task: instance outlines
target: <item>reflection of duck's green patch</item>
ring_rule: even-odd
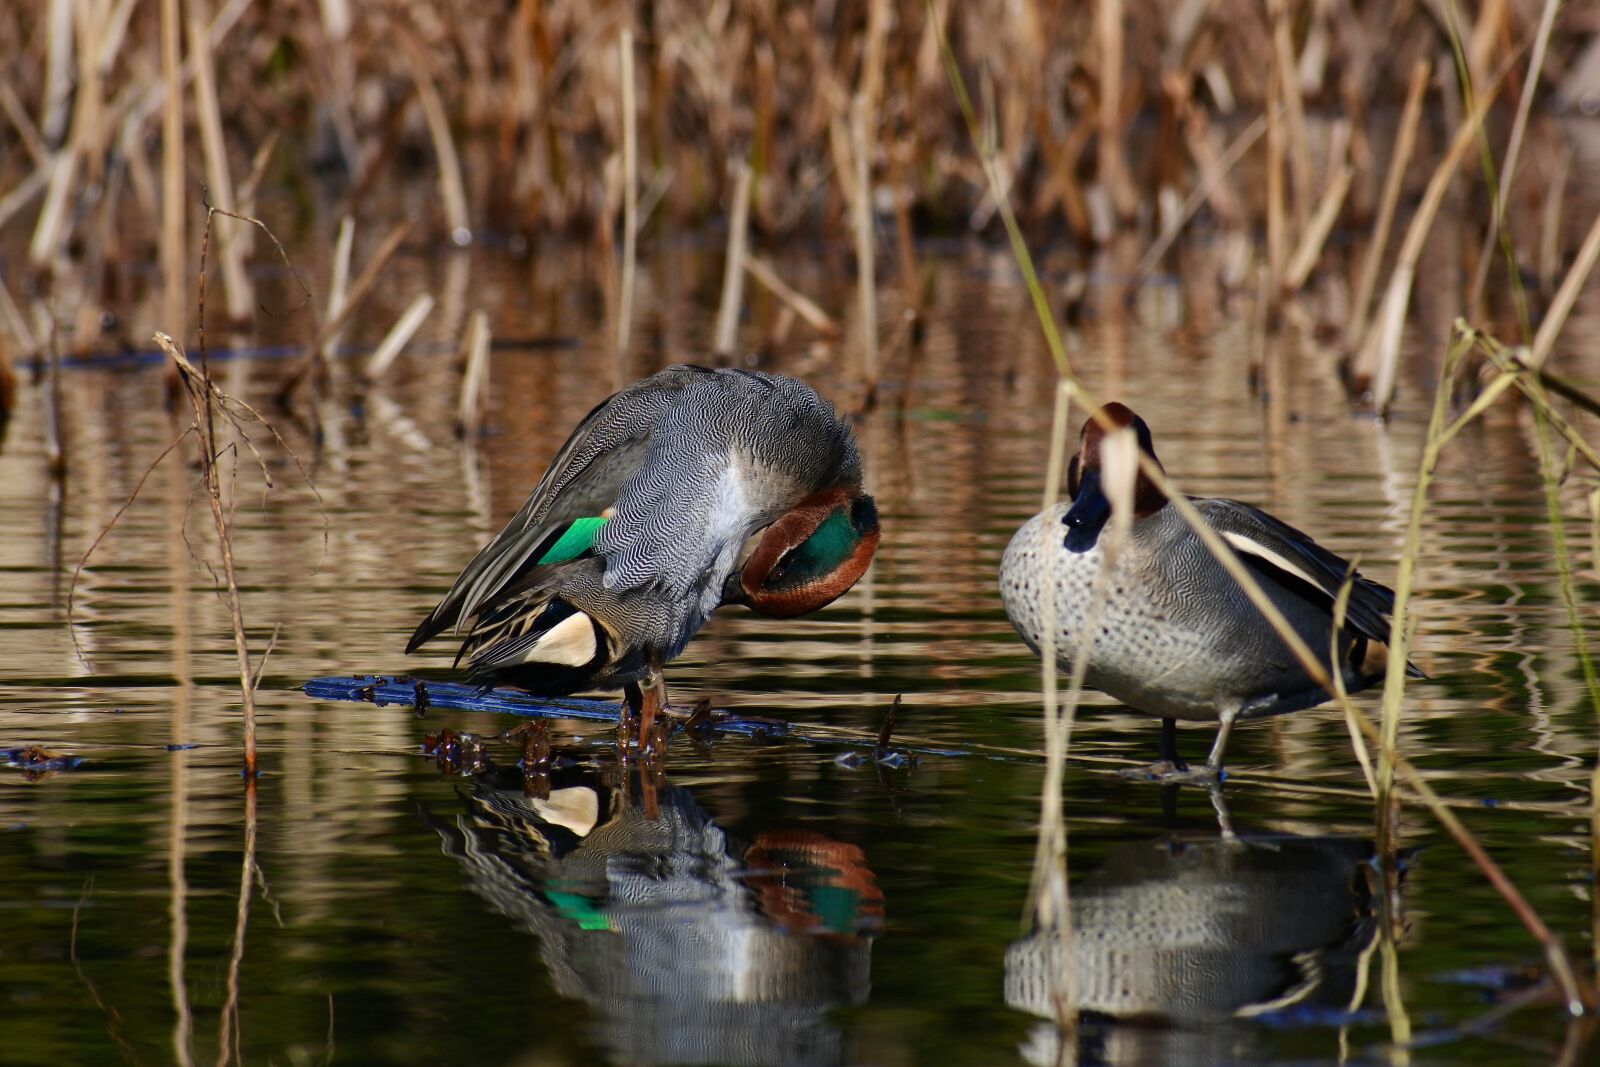
[[[547,890],[545,894],[560,915],[577,923],[582,930],[611,930],[608,918],[592,900],[579,894],[551,890]]]
[[[820,885],[809,888],[806,893],[812,912],[823,926],[832,933],[846,935],[856,932],[860,895],[858,891],[842,886]]]

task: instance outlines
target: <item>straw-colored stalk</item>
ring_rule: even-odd
[[[179,72],[181,40],[179,0],[160,0],[161,59],[165,92],[162,129],[162,225],[159,248],[163,283],[162,317],[166,328],[179,338],[187,335],[187,305],[185,279],[185,261],[184,132],[181,85]]]
[[[758,282],[773,294],[824,338],[837,339],[841,334],[840,326],[817,303],[787,284],[770,265],[758,257],[746,254],[743,260],[746,271]]]
[[[633,311],[638,233],[638,159],[633,40],[631,29],[624,27],[619,34],[619,73],[621,85],[621,122],[623,135],[624,207],[623,246],[617,330],[617,351],[620,359],[626,357]]]
[[[49,0],[46,16],[46,60],[43,93],[43,112],[40,122],[41,135],[47,143],[55,144],[61,141],[66,131],[72,100],[74,34],[73,0]]]
[[[1566,192],[1572,169],[1573,153],[1569,146],[1562,144],[1556,154],[1554,171],[1543,192],[1543,202],[1541,206],[1541,232],[1538,257],[1538,273],[1541,291],[1547,293],[1553,288],[1561,263],[1562,239],[1564,232],[1562,224]]]
[[[354,238],[355,218],[347,214],[342,218],[336,239],[327,300],[326,320],[332,322],[339,319],[347,298]],[[342,329],[331,330],[317,349],[319,361],[325,366],[331,362],[336,354],[341,341]]]
[[[1299,244],[1286,269],[1282,284],[1285,291],[1292,292],[1302,289],[1319,260],[1327,239],[1339,215],[1351,185],[1354,172],[1352,167],[1346,164],[1337,171],[1320,197],[1317,209],[1302,230]]]
[[[478,309],[472,314],[465,343],[465,362],[457,415],[457,429],[460,436],[470,440],[475,436],[482,423],[483,409],[487,393],[491,333],[487,313]]]
[[[226,993],[219,1024],[217,1067],[223,1067],[231,1061],[242,1065],[242,1030],[239,1015],[240,977],[249,917],[249,905],[254,888],[257,839],[257,803],[256,782],[253,776],[246,783],[244,827],[245,831],[238,901],[225,987]]]
[[[1267,130],[1268,120],[1266,116],[1257,116],[1234,140],[1210,168],[1206,169],[1178,212],[1168,220],[1160,235],[1141,259],[1128,283],[1129,291],[1157,265],[1198,210],[1220,186],[1229,172]]]
[[[722,288],[713,341],[713,352],[725,358],[733,354],[737,345],[739,315],[741,310],[744,272],[742,268],[747,240],[749,205],[753,173],[744,159],[734,161],[734,191],[729,213],[729,228],[722,283]]]
[[[222,498],[221,481],[217,460],[221,451],[216,440],[214,410],[216,390],[209,376],[190,362],[179,344],[167,334],[157,331],[153,341],[173,362],[194,414],[194,431],[198,437],[202,474],[222,562],[239,671],[243,717],[245,776],[253,780],[257,773],[256,730],[254,694],[255,682],[244,624],[232,545],[231,503],[225,508]]]
[[[1268,71],[1268,97],[1266,141],[1266,237],[1269,292],[1279,291],[1284,272],[1287,242],[1285,211],[1285,152],[1282,110],[1276,105],[1281,92],[1282,73],[1275,63]]]
[[[196,111],[201,138],[211,205],[230,213],[238,210],[228,161],[221,114],[216,92],[212,54],[205,28],[197,15],[191,14],[188,24],[188,43],[195,72],[194,83]],[[253,286],[245,266],[245,242],[249,228],[224,224],[218,232],[227,316],[231,322],[242,323],[250,318],[255,303]]]
[[[1353,378],[1358,383],[1370,381],[1373,406],[1381,413],[1387,411],[1396,381],[1402,328],[1406,319],[1412,285],[1423,246],[1453,175],[1467,149],[1473,144],[1487,110],[1497,96],[1502,80],[1497,78],[1482,94],[1458,130],[1449,148],[1436,167],[1406,234],[1377,320],[1369,330],[1353,369]]]
[[[1309,220],[1312,194],[1311,166],[1303,102],[1290,30],[1287,0],[1271,0],[1270,7],[1277,84],[1287,136],[1287,154],[1294,190],[1292,205],[1296,232],[1303,235]],[[1277,106],[1278,100],[1269,100],[1269,107]]]
[[[1493,257],[1491,250],[1501,236],[1505,225],[1505,210],[1516,178],[1520,152],[1533,102],[1561,0],[1545,0],[1534,44],[1527,77],[1521,91],[1518,108],[1499,175],[1499,183],[1466,307],[1468,320],[1476,320]],[[1515,278],[1517,272],[1515,252],[1507,240],[1504,249],[1508,269]]]
[[[415,41],[403,33],[401,40],[408,57],[412,75],[438,164],[441,201],[450,240],[459,247],[469,244],[473,238],[461,166],[448,118],[438,92],[426,57]]]
[[[18,139],[36,167],[41,167],[48,162],[50,154],[10,80],[0,71],[0,109],[11,123]]]
[[[340,305],[337,313],[323,323],[294,366],[289,370],[279,391],[279,401],[285,401],[293,395],[309,371],[317,364],[322,346],[341,329],[375,287],[384,269],[411,229],[411,221],[402,221],[391,230],[350,288],[346,298]]]
[[[1397,136],[1390,159],[1372,235],[1367,245],[1356,280],[1354,293],[1346,322],[1345,341],[1347,349],[1354,350],[1367,331],[1367,315],[1392,224],[1416,141],[1416,136],[1422,112],[1422,103],[1430,75],[1430,64],[1422,59],[1413,68]]]
[[[1094,11],[1094,30],[1099,71],[1096,120],[1098,137],[1097,156],[1099,163],[1098,180],[1119,217],[1124,220],[1131,219],[1137,211],[1139,197],[1130,180],[1124,141],[1125,127],[1123,116],[1124,19],[1124,0],[1096,0]]]
[[[875,247],[873,237],[872,187],[870,177],[871,130],[876,126],[876,117],[865,94],[858,94],[850,104],[850,155],[853,167],[851,214],[856,262],[860,338],[862,347],[863,375],[869,400],[876,391],[879,376],[878,337],[875,266]]]
[[[435,301],[431,293],[425,292],[417,295],[376,348],[362,372],[362,378],[369,383],[375,381],[384,374],[432,311]]]

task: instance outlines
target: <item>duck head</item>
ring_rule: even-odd
[[[1130,427],[1135,431],[1139,447],[1164,472],[1154,450],[1152,436],[1144,420],[1124,404],[1113,402],[1102,407],[1099,413],[1086,421],[1081,431],[1079,449],[1068,464],[1068,493],[1073,502],[1062,521],[1069,528],[1063,544],[1070,552],[1085,552],[1092,548],[1111,513],[1111,504],[1101,487],[1101,444],[1111,431]],[[1155,513],[1167,504],[1165,498],[1141,470],[1137,475],[1134,497],[1134,518],[1139,520]]]
[[[857,488],[837,488],[812,495],[766,528],[741,570],[730,580],[723,600],[728,603],[744,603],[757,612],[773,618],[791,618],[820,609],[847,591],[866,570],[879,543],[880,533],[874,499]]]

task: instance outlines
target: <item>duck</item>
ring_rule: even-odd
[[[1087,657],[1085,682],[1128,707],[1162,719],[1159,760],[1140,775],[1166,782],[1221,781],[1229,736],[1235,723],[1313,707],[1329,699],[1241,588],[1142,469],[1137,472],[1125,542],[1114,549],[1097,626]],[[1306,534],[1257,507],[1224,498],[1189,498],[1196,510],[1227,542],[1310,650],[1327,650],[1327,668],[1352,694],[1385,677],[1394,594]],[[1053,603],[1057,632],[1054,647],[1058,665],[1070,671],[1089,621],[1096,582],[1107,556],[1113,506],[1102,484],[1102,445],[1111,432],[1132,431],[1140,451],[1162,471],[1148,424],[1124,403],[1108,403],[1085,422],[1067,470],[1067,501],[1033,517],[1014,534],[1002,558],[998,580],[1005,612],[1024,642],[1039,655],[1046,604]],[[1191,771],[1177,753],[1176,721],[1216,722],[1218,730],[1204,768]],[[1335,602],[1345,581],[1352,584],[1342,624],[1335,629]],[[1426,677],[1408,662],[1408,676]]]
[[[850,425],[808,384],[777,374],[677,363],[630,385],[598,404],[574,429],[529,497],[504,528],[470,560],[409,640],[407,654],[449,630],[462,638],[455,664],[487,688],[508,684],[550,698],[585,690],[623,690],[619,743],[625,747],[631,712],[643,747],[653,739],[652,726],[669,705],[662,671],[720,606],[741,604],[770,619],[790,619],[818,610],[848,591],[867,569],[881,539],[875,499],[864,490],[861,460]]]

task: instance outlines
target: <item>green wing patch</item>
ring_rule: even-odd
[[[540,565],[565,562],[579,557],[591,551],[599,531],[607,520],[603,517],[582,517],[572,521],[538,561]]]

